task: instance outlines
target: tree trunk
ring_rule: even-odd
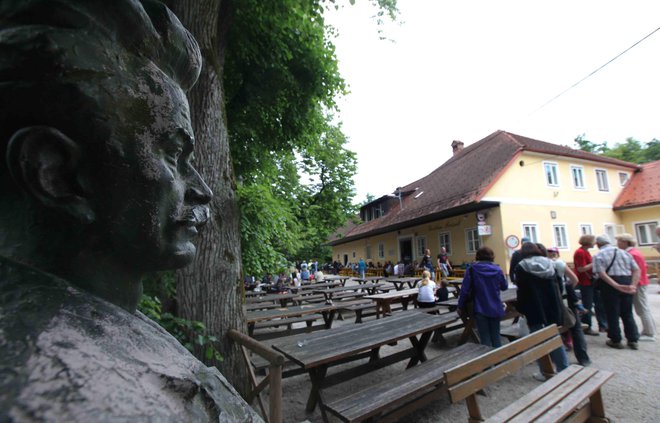
[[[200,234],[197,256],[191,265],[177,273],[177,291],[179,315],[183,318],[202,321],[211,333],[219,338],[217,347],[225,360],[219,364],[205,360],[207,364],[216,365],[239,392],[245,396],[247,385],[247,374],[238,346],[229,340],[225,333],[233,328],[246,333],[242,302],[241,259],[238,204],[235,192],[235,183],[229,148],[222,80],[227,27],[230,19],[226,0],[168,0],[167,4],[199,43],[203,58],[203,66],[198,82],[188,94],[196,141],[195,148],[195,165],[214,193],[210,206],[213,217]],[[197,356],[205,359],[199,350]]]

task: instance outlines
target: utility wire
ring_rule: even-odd
[[[650,33],[607,62],[592,72],[566,89],[549,100],[532,112],[529,116],[533,115],[564,94],[595,74],[596,73],[608,65],[633,48],[660,30],[660,26]]]

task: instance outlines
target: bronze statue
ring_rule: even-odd
[[[197,81],[202,59],[196,42],[164,4],[151,0],[4,0],[0,1],[0,281],[0,421],[261,421],[216,369],[207,368],[160,327],[135,310],[142,293],[140,278],[147,272],[186,266],[195,255],[194,237],[209,217],[208,206],[212,193],[190,162],[194,139],[185,92]]]

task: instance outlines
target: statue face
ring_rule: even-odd
[[[197,251],[193,243],[199,229],[209,218],[208,204],[213,194],[190,162],[194,141],[186,96],[177,84],[152,65],[146,65],[130,83],[125,80],[115,81],[114,96],[102,107],[112,132],[90,172],[99,176],[98,183],[93,189],[95,194],[97,220],[94,225],[100,235],[108,237],[101,243],[109,246],[115,256],[132,268],[148,271],[182,267],[190,263]]]

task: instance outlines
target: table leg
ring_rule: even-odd
[[[255,323],[248,323],[248,334],[251,338],[253,336],[255,325]]]
[[[329,330],[332,326],[336,310],[329,310],[331,311],[326,311],[322,312],[323,320],[324,318],[325,328]]]
[[[327,371],[327,365],[324,365],[317,368],[309,369],[309,374],[312,385],[308,399],[306,407],[306,412],[312,412],[315,408],[318,401],[322,404],[321,391],[322,387]]]
[[[384,300],[383,303],[383,314],[384,316],[389,315],[391,315],[391,308],[390,301]]]
[[[479,338],[475,330],[475,325],[474,318],[463,318],[464,326],[464,330],[458,342],[459,346],[463,344],[470,338],[476,343],[480,343]]]
[[[424,362],[428,359],[425,354],[425,349],[432,335],[433,331],[429,331],[422,334],[418,341],[417,337],[413,336],[409,338],[415,352],[415,353],[408,363],[407,368],[413,367],[419,362]]]

